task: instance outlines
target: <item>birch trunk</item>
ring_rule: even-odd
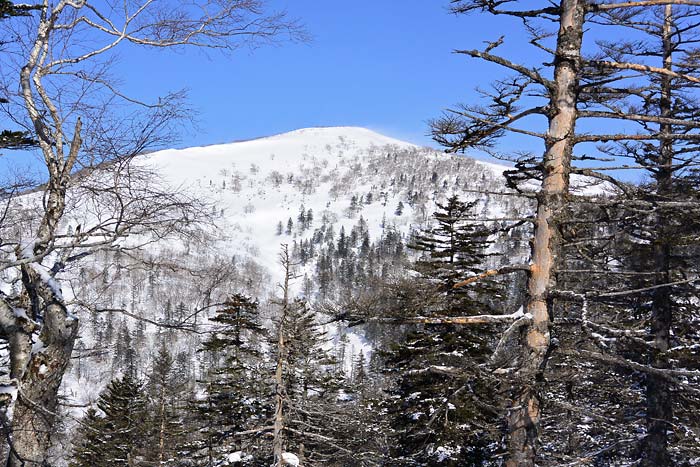
[[[519,386],[516,391],[508,417],[509,434],[507,467],[526,467],[535,465],[540,425],[541,403],[540,386],[550,344],[550,292],[555,285],[555,272],[560,246],[560,237],[558,231],[558,221],[566,202],[577,112],[576,108],[583,27],[585,16],[585,2],[580,0],[563,0],[560,5],[561,14],[555,61],[554,86],[550,103],[548,136],[543,162],[544,176],[539,196],[532,245],[532,264],[527,286],[528,292],[526,311],[533,318],[523,329],[523,345],[521,365],[518,377]]]

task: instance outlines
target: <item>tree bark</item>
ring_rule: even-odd
[[[672,396],[668,381],[655,375],[649,374],[646,380],[646,423],[647,433],[641,444],[641,467],[670,467],[672,463],[668,450],[668,434],[672,417]],[[663,369],[670,367],[664,353],[670,348],[670,334],[672,322],[672,300],[670,287],[660,287],[652,291],[651,332],[654,344],[654,348],[650,363],[653,367]],[[669,220],[664,209],[659,209],[656,215],[656,237],[652,242],[655,277],[655,285],[671,283],[670,262],[671,248],[668,228]],[[657,198],[666,199],[673,191],[673,140],[665,136],[674,133],[671,124],[660,124],[659,166],[655,176],[657,183]],[[666,70],[673,71],[673,53],[672,36],[673,6],[667,4],[664,9],[663,42],[663,65]],[[662,75],[661,79],[660,116],[669,119],[672,115],[672,82],[670,76]]]
[[[8,467],[25,467],[44,466],[57,413],[58,395],[62,377],[69,363],[78,329],[78,321],[69,317],[64,306],[60,303],[51,303],[46,307],[43,327],[39,337],[43,346],[41,350],[33,351],[29,342],[27,364],[21,375],[13,372],[12,377],[17,379],[19,391],[13,414],[11,428],[11,437],[14,450],[10,455],[7,463]],[[24,360],[27,356],[23,353],[16,356]]]
[[[288,251],[288,247],[285,243],[280,254],[280,261],[284,269],[285,276],[282,286],[283,294],[281,315],[278,327],[277,358],[275,377],[275,415],[273,431],[273,467],[283,467],[284,435],[285,424],[284,417],[284,411],[285,391],[283,374],[285,354],[285,327],[289,302],[289,285],[292,278],[291,263]]]
[[[526,310],[532,318],[523,329],[523,340],[521,364],[518,374],[518,381],[508,418],[508,467],[526,467],[535,465],[540,425],[541,401],[540,387],[550,344],[550,292],[555,285],[555,272],[560,246],[560,237],[558,231],[558,219],[566,203],[577,113],[578,81],[586,2],[578,0],[562,0],[560,6],[560,22],[555,60],[555,70],[549,117],[549,127],[545,144],[546,148],[543,161],[544,177],[538,199],[532,247],[532,265],[527,284],[528,294]]]

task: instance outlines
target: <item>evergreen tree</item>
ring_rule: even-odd
[[[199,420],[198,439],[189,449],[193,458],[199,459],[199,465],[211,465],[213,460],[225,453],[241,450],[242,439],[232,435],[262,424],[269,414],[269,402],[265,385],[263,381],[261,362],[262,356],[257,347],[257,341],[266,335],[265,329],[260,325],[258,303],[250,298],[240,294],[230,296],[212,319],[218,326],[215,332],[203,344],[202,350],[213,356],[215,363],[208,371],[204,382],[205,397],[195,403],[196,420]]]
[[[311,227],[314,219],[313,212],[311,208],[309,208],[306,213],[306,228],[307,228]]]
[[[283,404],[285,449],[298,455],[302,460],[313,459],[340,462],[344,465],[352,465],[342,460],[347,458],[348,453],[338,448],[347,435],[344,431],[353,414],[342,412],[338,402],[339,391],[345,387],[342,373],[337,372],[337,363],[328,349],[328,338],[326,333],[318,323],[313,312],[303,300],[294,300],[287,305],[283,318],[278,323],[284,345],[282,356],[282,382],[284,398]],[[272,343],[277,354],[279,337]]]
[[[82,419],[80,427],[73,442],[72,459],[68,467],[90,467],[98,465],[105,457],[106,446],[105,431],[105,424],[104,420],[94,408],[90,408]]]
[[[307,221],[305,207],[302,205],[299,213],[297,219],[298,228],[302,231],[306,229]]]
[[[183,402],[188,399],[187,390],[187,380],[180,378],[176,372],[175,361],[164,341],[161,341],[157,354],[152,364],[151,372],[148,383],[148,390],[150,394],[150,411],[152,415],[152,428],[147,458],[161,466],[170,464],[177,456],[178,449],[184,442],[186,431],[183,418],[186,408]]]
[[[396,379],[389,405],[394,440],[392,444],[390,465],[417,466],[469,466],[496,465],[496,460],[488,463],[500,438],[498,418],[497,386],[491,386],[491,379],[478,368],[487,362],[493,337],[489,330],[440,325],[411,326],[402,343],[394,346],[388,354],[388,370]],[[495,312],[489,304],[496,291],[494,284],[479,282],[470,288],[454,290],[453,286],[461,280],[483,271],[487,248],[486,233],[473,224],[473,203],[463,203],[455,195],[444,204],[438,204],[438,211],[434,213],[435,227],[416,234],[410,247],[424,254],[415,266],[421,275],[417,280],[424,292],[410,300],[409,309],[422,316],[448,316],[490,314]]]
[[[27,132],[4,129],[0,131],[0,149],[8,149],[15,150],[28,149],[37,146],[38,142]],[[17,5],[8,0],[0,0],[0,20],[4,20],[16,16],[26,16],[33,10],[37,10],[42,7],[35,5],[31,5],[27,4]],[[5,98],[0,96],[0,103],[6,103],[9,101]]]
[[[397,216],[401,216],[403,213],[404,206],[402,202],[403,201],[399,201],[395,210],[394,214]]]
[[[127,373],[121,378],[112,381],[98,399],[97,408],[104,414],[100,416],[96,410],[88,410],[79,433],[79,440],[74,449],[71,467],[122,467],[136,463],[143,450],[149,425],[146,413],[147,403],[142,384]]]
[[[337,243],[337,253],[339,257],[343,258],[347,256],[348,252],[348,239],[345,232],[344,226],[341,226],[339,237]]]

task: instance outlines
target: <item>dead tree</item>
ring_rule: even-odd
[[[293,266],[288,250],[288,245],[282,244],[280,255],[280,262],[284,271],[284,278],[281,287],[283,295],[281,303],[281,310],[277,325],[277,335],[275,377],[275,406],[273,430],[273,466],[282,467],[284,463],[283,455],[285,444],[285,408],[287,404],[287,391],[284,376],[288,344],[285,339],[287,322],[290,304],[290,282],[294,279]]]
[[[615,294],[610,305],[618,316],[628,310],[630,317],[640,313],[648,323],[624,319],[618,325],[604,315],[585,317],[584,326],[589,329],[599,352],[648,366],[643,382],[645,389],[645,434],[635,453],[627,454],[642,465],[669,466],[692,455],[690,446],[683,447],[685,434],[698,427],[684,414],[689,408],[683,408],[675,415],[673,409],[677,399],[685,400],[686,406],[694,400],[684,386],[673,382],[663,371],[692,366],[692,356],[686,352],[696,342],[684,329],[688,326],[688,308],[696,291],[692,278],[697,276],[691,238],[697,238],[698,209],[696,172],[698,135],[697,68],[694,58],[700,12],[696,2],[681,2],[686,6],[675,6],[668,1],[665,5],[605,10],[595,15],[595,21],[614,31],[634,31],[614,35],[632,36],[641,32],[640,39],[601,42],[600,55],[587,61],[591,71],[607,78],[586,90],[591,105],[579,113],[580,118],[634,123],[640,131],[621,130],[610,135],[613,142],[600,148],[614,167],[629,159],[631,166],[646,173],[651,182],[628,188],[620,198],[607,201],[604,209],[613,214],[603,221],[631,243],[626,257],[619,260],[625,268],[592,262],[587,265],[602,279],[599,294]],[[586,242],[573,238],[579,246],[591,251],[602,247],[604,242],[592,240]],[[581,172],[611,180],[604,163],[594,175],[589,169]],[[606,141],[605,135],[580,135],[588,141]],[[622,328],[622,322],[634,329]],[[674,443],[675,457],[670,453]]]
[[[508,419],[508,466],[531,466],[535,464],[541,407],[541,375],[548,356],[550,343],[550,291],[556,286],[555,273],[559,250],[558,219],[565,206],[569,188],[569,179],[576,121],[581,49],[587,2],[565,0],[558,6],[549,6],[533,11],[500,9],[502,5],[513,2],[456,2],[455,11],[460,12],[480,11],[524,18],[528,22],[543,18],[552,19],[558,27],[555,49],[552,54],[553,71],[551,79],[546,77],[537,69],[518,64],[491,53],[503,40],[489,44],[484,50],[467,50],[458,52],[498,64],[518,73],[517,78],[497,83],[493,104],[489,109],[464,107],[447,113],[443,118],[433,122],[433,132],[436,140],[454,152],[475,146],[489,146],[506,131],[528,134],[541,137],[545,145],[545,153],[539,166],[542,184],[537,196],[537,203],[532,242],[532,257],[527,286],[528,295],[525,310],[529,320],[521,326],[522,351]],[[549,129],[540,133],[517,129],[515,124],[532,115],[546,116]],[[516,108],[517,101],[532,88],[537,88],[545,96],[543,104],[523,110]],[[534,37],[532,42],[539,46],[541,37]]]

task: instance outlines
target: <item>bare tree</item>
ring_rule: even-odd
[[[282,13],[265,14],[263,2],[255,0],[177,2],[61,0],[55,3],[44,0],[36,14],[10,23],[10,33],[23,40],[8,54],[4,69],[19,72],[20,92],[11,96],[6,107],[12,117],[36,137],[46,170],[46,183],[36,192],[14,200],[13,210],[17,213],[23,207],[34,216],[22,220],[26,229],[4,222],[0,265],[20,286],[17,294],[3,295],[0,300],[0,331],[9,344],[11,380],[5,383],[17,393],[11,417],[7,414],[9,429],[9,466],[45,465],[49,443],[57,415],[57,394],[76,339],[79,322],[71,307],[74,297],[62,288],[61,274],[67,266],[101,249],[114,248],[138,250],[159,239],[183,233],[203,215],[196,202],[157,182],[133,159],[136,155],[173,139],[175,123],[188,115],[178,91],[152,104],[140,102],[122,93],[108,74],[116,50],[125,45],[169,48],[191,46],[227,50],[277,39],[284,34],[299,38],[299,27]],[[11,82],[11,76],[5,74],[2,80]]]

